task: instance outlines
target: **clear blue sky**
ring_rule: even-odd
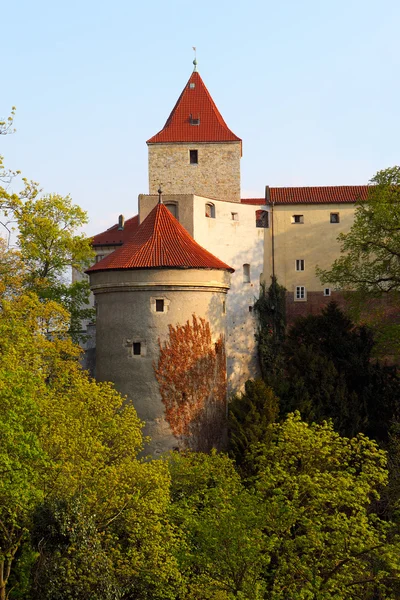
[[[400,35],[400,2],[396,0],[360,0],[214,1],[153,0],[148,2],[87,0],[14,0],[2,6],[0,115],[7,116],[12,105],[17,105],[16,134],[0,138],[0,151],[10,168],[22,170],[24,175],[40,182],[45,192],[70,193],[76,203],[88,211],[91,223],[87,230],[91,234],[109,227],[120,213],[130,216],[136,213],[138,194],[148,192],[146,140],[161,129],[192,70],[193,46],[197,47],[199,71],[229,127],[243,139],[242,196],[263,196],[265,186],[364,184],[378,170],[400,163]]]

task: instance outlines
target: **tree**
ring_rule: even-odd
[[[267,445],[259,444],[253,448],[253,458],[258,472],[254,484],[264,521],[263,533],[270,541],[269,562],[265,570],[266,596],[272,600],[291,598],[316,599],[320,600],[393,599],[398,597],[400,572],[399,545],[395,538],[393,523],[381,521],[371,509],[371,504],[387,481],[385,453],[362,434],[352,439],[340,437],[329,423],[309,425],[301,421],[299,415],[290,415],[284,423],[271,425],[272,440]]]
[[[14,177],[21,175],[19,171],[9,171],[4,168],[3,157],[0,156],[0,198],[0,209],[18,232],[18,252],[7,252],[7,261],[13,272],[19,272],[18,289],[33,291],[41,298],[54,300],[62,304],[70,312],[70,334],[76,342],[81,338],[81,321],[94,317],[94,311],[89,306],[89,297],[90,291],[88,282],[82,281],[71,284],[67,281],[71,276],[71,269],[83,270],[90,265],[94,255],[90,240],[77,232],[87,221],[87,214],[72,202],[70,196],[62,197],[55,194],[39,197],[40,191],[37,183],[23,178],[23,188],[18,192],[11,191],[10,185]],[[12,132],[12,128],[15,111],[14,106],[8,119],[0,121],[0,135]],[[13,294],[16,290],[14,284],[17,280],[8,278],[1,284],[6,294]],[[11,258],[15,258],[15,265],[11,266]],[[5,257],[4,248],[0,253]]]
[[[252,600],[264,599],[262,574],[264,566],[268,561],[268,540],[263,535],[258,499],[249,491],[245,489],[232,461],[226,456],[212,451],[210,455],[191,452],[180,454],[175,453],[168,458],[168,463],[171,474],[171,518],[180,532],[182,541],[177,556],[181,572],[186,584],[186,594],[184,598],[188,600],[229,600],[233,599]]]
[[[396,367],[386,366],[372,360],[372,352],[374,345],[373,332],[367,326],[356,326],[338,307],[335,303],[331,302],[320,314],[298,319],[289,331],[284,347],[285,377],[276,383],[274,390],[280,398],[282,414],[286,414],[294,410],[299,410],[305,420],[320,422],[325,419],[332,419],[335,427],[341,434],[351,436],[362,432],[380,441],[385,441],[392,421],[398,418],[398,399],[400,392],[400,381]]]
[[[261,287],[260,296],[255,303],[254,308],[258,318],[258,330],[256,336],[258,344],[258,352],[262,376],[265,381],[270,382],[275,378],[279,377],[282,367],[282,357],[281,352],[282,344],[285,338],[286,324],[286,305],[285,288],[279,285],[276,277],[272,277],[270,286],[267,290],[264,284]]]
[[[34,584],[41,590],[32,597],[53,598],[52,593],[64,588],[66,598],[84,597],[88,590],[103,589],[95,577],[99,570],[98,557],[104,551],[115,579],[127,598],[169,598],[174,587],[179,588],[179,574],[171,549],[175,542],[175,537],[166,517],[169,495],[169,477],[167,467],[161,461],[143,462],[137,459],[142,446],[141,424],[132,405],[127,403],[108,383],[95,383],[77,362],[80,351],[66,335],[69,315],[55,302],[40,302],[36,296],[22,295],[11,301],[3,301],[0,310],[0,476],[0,572],[1,576],[0,599],[5,599],[10,577],[17,586],[26,576],[12,567],[23,548],[27,548],[34,514],[53,514],[55,522],[64,533],[68,523],[59,516],[60,505],[68,508],[65,518],[75,523],[75,533],[57,547],[51,527],[35,526],[42,534],[34,539],[41,540],[33,549],[41,556],[35,568]],[[100,554],[88,550],[101,544]],[[63,573],[69,574],[68,585],[62,581]],[[150,597],[141,592],[148,589]]]
[[[70,318],[69,332],[75,342],[80,340],[81,320],[93,318],[94,311],[89,306],[89,297],[90,289],[87,281],[79,281],[67,284],[67,277],[71,277],[71,269],[81,270],[90,265],[93,255],[90,239],[84,235],[75,233],[87,222],[87,215],[82,209],[72,203],[71,198],[54,195],[47,195],[33,200],[29,199],[15,207],[14,214],[18,228],[18,244],[20,256],[25,268],[24,288],[37,293],[40,298],[54,300],[69,310]]]
[[[233,397],[229,403],[228,420],[228,445],[229,455],[234,459],[243,474],[253,466],[247,463],[247,455],[251,446],[258,442],[265,441],[269,431],[270,424],[276,421],[279,415],[279,401],[272,389],[260,380],[247,380],[244,392]]]
[[[343,255],[334,262],[330,270],[317,270],[323,283],[330,283],[344,289],[355,290],[368,295],[379,295],[400,290],[400,167],[396,166],[379,172],[371,179],[371,184],[368,191],[368,198],[366,202],[359,202],[356,207],[354,223],[349,232],[340,234],[341,250]]]
[[[383,355],[398,354],[400,343],[397,306],[400,289],[400,167],[396,166],[379,172],[371,179],[367,201],[356,204],[354,223],[349,232],[340,234],[338,240],[341,245],[341,256],[335,260],[330,269],[324,270],[317,268],[317,273],[323,284],[328,283],[346,292],[351,292],[348,297],[357,316],[363,313],[363,319],[375,324],[381,340],[380,350]],[[390,301],[388,305],[377,304],[376,297]],[[396,315],[393,320],[391,313]]]

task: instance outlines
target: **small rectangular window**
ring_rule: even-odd
[[[239,219],[238,213],[234,212],[232,212],[231,215],[232,220],[236,221],[240,220]]]
[[[304,271],[304,263],[305,265],[304,259],[296,259],[296,271]]]
[[[339,213],[330,213],[330,223],[339,223],[340,221]]]
[[[243,264],[243,283],[250,283],[250,264]]]
[[[222,313],[225,314],[226,314],[226,303],[227,302],[223,301],[222,306]]]
[[[156,299],[156,312],[164,312],[164,299]]]
[[[198,164],[198,150],[190,150],[190,164]]]
[[[133,354],[136,355],[141,355],[141,343],[139,342],[135,342],[137,343],[133,343]]]
[[[324,291],[324,296],[331,296],[331,289],[329,288],[325,288]]]
[[[306,298],[306,291],[304,286],[296,286],[295,293],[295,300],[305,300]]]
[[[297,224],[303,224],[304,222],[304,215],[296,214],[297,215],[292,215],[292,223]]]

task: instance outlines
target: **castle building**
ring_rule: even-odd
[[[256,324],[253,306],[263,282],[268,285],[273,274],[286,287],[289,318],[318,310],[338,293],[321,285],[315,274],[315,266],[328,267],[339,254],[338,234],[349,230],[353,221],[355,202],[366,198],[367,186],[312,187],[308,188],[266,188],[265,198],[240,199],[240,163],[243,142],[227,126],[199,74],[196,65],[163,128],[147,141],[149,166],[149,193],[139,195],[139,214],[126,220],[121,216],[118,223],[92,238],[98,261],[88,272],[97,307],[96,360],[96,378],[114,382],[118,390],[132,400],[154,441],[152,449],[155,454],[174,446],[173,436],[165,420],[154,368],[159,356],[160,345],[167,337],[170,326],[183,325],[194,314],[210,323],[214,342],[222,335],[225,339],[227,367],[227,394],[241,390],[245,381],[259,374],[255,334]]]

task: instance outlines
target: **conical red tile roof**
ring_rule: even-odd
[[[157,268],[171,268],[222,269],[234,272],[232,268],[203,248],[196,242],[163,204],[159,202],[140,225],[136,233],[122,246],[88,269],[87,273],[98,271],[130,269]]]
[[[206,142],[241,141],[227,126],[206,87],[198,72],[194,70],[162,130],[147,141],[147,144],[175,142]]]

